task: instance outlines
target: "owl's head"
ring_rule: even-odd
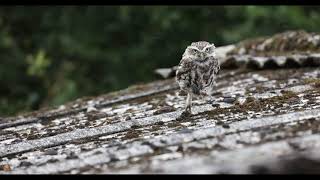
[[[188,56],[188,57],[193,59],[204,60],[208,57],[213,56],[215,56],[215,45],[212,43],[211,43],[204,41],[197,41],[199,42],[194,42],[189,46],[186,49],[183,55],[184,56]]]

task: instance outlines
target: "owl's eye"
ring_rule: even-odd
[[[208,53],[210,52],[210,48],[208,48],[204,51]]]
[[[192,48],[192,53],[195,54],[197,53],[197,50],[193,49]]]

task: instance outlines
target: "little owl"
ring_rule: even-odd
[[[218,73],[220,69],[219,61],[216,57],[215,52],[215,47],[213,43],[211,44],[205,41],[201,41],[197,42],[194,42],[189,46],[186,49],[178,66],[176,73],[176,80],[178,83],[181,90],[186,92],[187,96],[185,108],[183,115],[191,115],[192,96],[209,96],[212,94],[215,83],[215,77]]]

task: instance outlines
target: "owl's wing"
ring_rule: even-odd
[[[213,62],[211,66],[212,66],[215,76],[216,75],[219,73],[220,69],[220,64],[218,58],[214,57],[211,58],[213,58],[212,61]]]
[[[179,84],[180,88],[183,90],[188,90],[186,89],[190,88],[191,83],[191,79],[190,75],[192,70],[193,63],[191,59],[187,58],[183,58],[180,62],[177,69],[176,74],[176,79]]]
[[[207,80],[205,80],[205,82],[204,87],[200,93],[201,94],[210,95],[214,92],[215,86],[215,79],[217,74],[219,73],[220,69],[220,65],[218,59],[215,57],[210,57],[210,62],[209,66],[210,74]]]
[[[176,72],[176,76],[177,80],[180,80],[181,79],[186,75],[191,72],[192,66],[193,64],[191,59],[187,58],[183,58],[183,60],[182,58],[179,64]]]

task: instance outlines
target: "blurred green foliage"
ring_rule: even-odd
[[[264,36],[287,30],[301,29],[317,32],[320,27],[320,7],[308,6],[185,6],[180,7],[170,6],[54,6],[12,6],[0,8],[0,116],[14,115],[18,112],[34,110],[44,106],[58,105],[82,96],[92,96],[127,87],[128,85],[140,82],[147,82],[156,79],[152,71],[156,68],[173,66],[178,63],[185,47],[193,41],[202,40],[207,40],[219,46],[258,36]]]

